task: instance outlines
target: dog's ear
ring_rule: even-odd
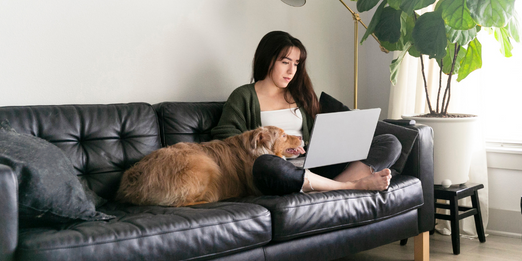
[[[253,138],[251,139],[252,147],[252,148],[257,149],[260,142],[262,142],[266,137],[266,132],[265,128],[261,127],[261,128],[256,129],[253,134]]]

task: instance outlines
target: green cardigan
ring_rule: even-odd
[[[253,83],[239,87],[233,91],[224,105],[222,114],[220,119],[218,125],[211,130],[212,139],[221,139],[240,134],[248,130],[251,130],[261,126],[261,112],[258,98]],[[313,124],[313,118],[307,114],[303,108],[299,106],[299,108],[302,114],[303,123],[303,127],[302,131],[303,135],[303,139],[306,146],[309,140],[311,128]]]

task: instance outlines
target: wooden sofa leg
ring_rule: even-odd
[[[417,261],[429,261],[429,232],[424,232],[414,237],[414,260]]]

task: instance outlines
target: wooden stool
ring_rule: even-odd
[[[484,188],[483,184],[465,183],[467,184],[458,185],[445,188],[440,185],[435,185],[434,190],[435,208],[450,209],[450,215],[435,213],[435,218],[438,219],[449,220],[451,223],[451,232],[453,252],[456,255],[460,254],[460,235],[459,220],[473,215],[475,220],[476,229],[480,242],[483,243],[486,241],[480,208],[480,203],[478,195],[478,190]],[[458,200],[469,196],[471,197],[472,207],[458,206]],[[438,203],[437,199],[449,200],[449,204],[442,203]],[[460,210],[463,213],[459,213]]]

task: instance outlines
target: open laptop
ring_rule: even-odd
[[[288,160],[295,165],[305,169],[329,165],[366,159],[368,155],[380,113],[381,108],[369,109],[348,111],[329,113],[317,114],[311,134],[309,145],[305,156]]]

